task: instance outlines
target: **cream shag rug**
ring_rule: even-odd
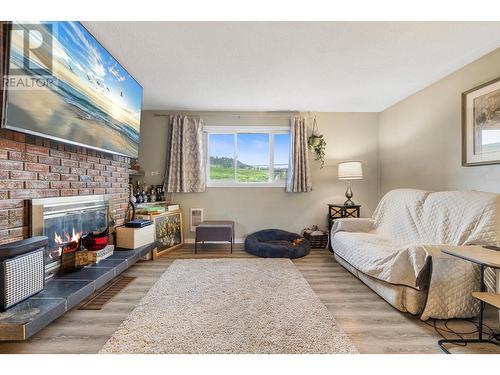
[[[100,351],[102,353],[282,353],[357,353],[357,350],[313,291],[298,269],[287,259],[215,259],[211,260],[175,260]]]

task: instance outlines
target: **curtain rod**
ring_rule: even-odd
[[[183,113],[178,113],[162,114],[158,114],[156,113],[152,115],[155,117],[168,117],[177,115],[181,115]],[[192,117],[201,117],[198,115],[189,115]]]
[[[204,117],[208,117],[216,115],[218,116],[227,117],[236,117],[241,119],[244,118],[288,118],[295,115],[298,115],[298,113],[291,113],[287,114],[267,114],[261,115],[245,115],[229,114],[225,115],[217,114],[210,115],[212,114],[203,115]],[[169,117],[173,115],[178,115],[183,113],[176,113],[162,114],[156,113],[152,116],[157,117]],[[189,116],[196,117],[201,117],[201,115],[191,115]]]
[[[293,113],[290,113],[288,114],[270,114],[256,115],[258,114],[252,115],[253,114],[245,115],[239,115],[235,114],[227,115],[231,117],[244,118],[291,118],[289,117],[297,114]]]
[[[178,114],[155,114],[152,116],[157,117],[164,117],[168,118],[172,116],[179,115],[180,115],[180,113]],[[195,118],[199,120],[201,119],[201,117],[197,115],[195,116],[190,115],[190,117]]]

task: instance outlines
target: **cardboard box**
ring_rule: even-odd
[[[139,248],[139,247],[153,243],[155,240],[155,234],[154,225],[150,225],[142,228],[130,228],[122,226],[116,228],[117,236],[116,234],[117,241],[116,248],[134,249]]]

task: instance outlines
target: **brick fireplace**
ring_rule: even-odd
[[[29,200],[35,198],[94,195],[106,194],[110,196],[110,216],[114,219],[115,225],[120,225],[124,222],[128,199],[128,174],[130,159],[122,156],[108,154],[78,146],[69,145],[35,136],[27,135],[4,129],[0,129],[0,244],[16,241],[30,236],[29,213]]]

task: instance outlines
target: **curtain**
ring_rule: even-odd
[[[184,115],[176,115],[170,117],[170,122],[169,151],[167,151],[167,160],[164,183],[166,192],[204,192],[206,188],[205,177],[205,165],[203,147],[203,129],[202,120]]]
[[[306,120],[304,117],[298,116],[292,119],[291,130],[291,144],[290,161],[286,187],[286,192],[308,192],[312,190],[312,185],[308,155],[308,138]]]

